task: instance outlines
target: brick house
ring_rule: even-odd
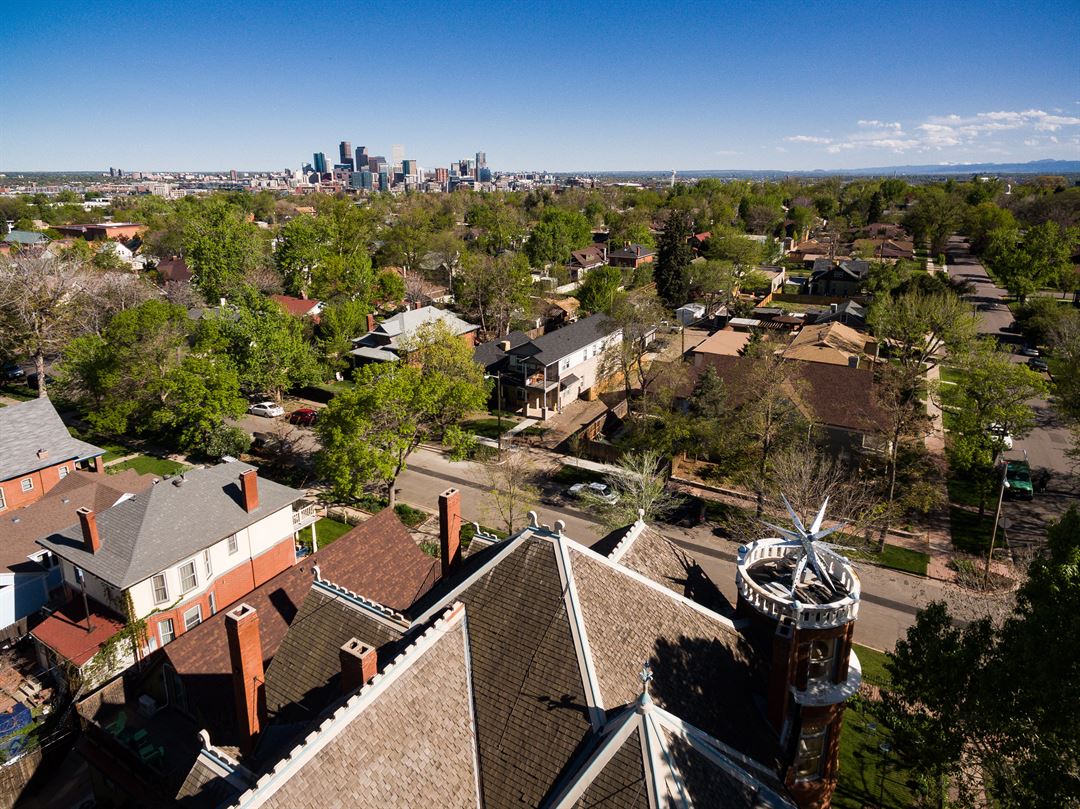
[[[139,657],[165,645],[294,564],[296,532],[317,520],[312,506],[294,508],[304,493],[268,480],[260,480],[255,467],[234,461],[188,471],[124,500],[98,514],[87,507],[78,511],[79,523],[37,541],[60,560],[65,590],[71,596],[66,611],[49,616],[32,631],[43,666],[50,668],[63,659],[82,669],[93,657],[101,643],[91,643],[87,636],[98,621],[145,621]],[[91,629],[79,624],[85,618],[84,595]],[[115,662],[126,665],[134,654]]]
[[[654,262],[656,255],[656,251],[641,244],[629,244],[624,247],[610,251],[608,258],[608,263],[613,266],[625,268],[635,269],[644,264]]]
[[[605,266],[607,262],[607,246],[603,244],[593,244],[580,250],[572,251],[570,260],[568,264],[569,275],[572,282],[582,282],[590,270]]]
[[[105,240],[113,240],[128,241],[144,234],[148,228],[145,224],[121,222],[117,223],[101,223],[77,225],[57,225],[53,227],[64,236],[81,237],[88,241]]]
[[[105,450],[73,437],[65,426],[48,398],[38,398],[0,409],[0,512],[28,505],[40,499],[69,474],[77,470],[102,471],[101,458]]]

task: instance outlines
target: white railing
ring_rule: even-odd
[[[741,597],[758,611],[773,618],[789,618],[800,628],[827,628],[839,626],[857,618],[860,593],[860,582],[849,562],[841,556],[825,549],[819,549],[818,559],[830,576],[847,590],[847,595],[827,604],[796,603],[792,595],[777,588],[771,590],[753,580],[750,571],[756,564],[768,559],[799,556],[804,552],[801,547],[785,546],[776,540],[760,540],[751,544],[745,553],[741,553],[737,566],[737,586]]]
[[[294,528],[298,528],[305,527],[317,521],[318,517],[316,510],[318,505],[311,503],[293,511],[292,518],[293,518]]]

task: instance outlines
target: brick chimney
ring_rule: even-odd
[[[460,536],[461,519],[460,512],[460,492],[455,488],[451,487],[439,495],[440,535],[440,551],[442,576],[446,578],[461,562]]]
[[[264,675],[263,658],[259,628],[259,617],[256,610],[245,602],[227,612],[225,620],[233,677],[234,695],[241,750],[246,753],[253,748],[255,739],[261,729],[261,718],[264,711]]]
[[[368,332],[374,331],[376,326],[374,314],[369,312],[366,317],[367,317],[367,326]]]
[[[240,476],[240,482],[243,500],[243,505],[246,512],[251,512],[258,508],[259,502],[257,469],[250,469],[242,472]]]
[[[357,690],[370,681],[377,673],[377,653],[376,649],[363,643],[356,638],[352,638],[340,647],[339,654],[341,669],[341,694],[349,694]]]
[[[85,550],[93,555],[100,549],[101,543],[98,528],[96,524],[96,515],[94,511],[86,507],[82,507],[77,510],[82,532]]]

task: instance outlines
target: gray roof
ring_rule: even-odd
[[[597,313],[511,349],[510,354],[532,358],[546,366],[557,362],[564,357],[593,343],[609,335],[619,327],[608,315]]]
[[[474,361],[489,369],[505,357],[506,353],[501,345],[505,342],[509,341],[511,350],[529,342],[528,335],[520,331],[513,331],[505,337],[477,345],[474,350],[473,357]]]
[[[80,528],[77,524],[38,541],[42,546],[118,588],[129,587],[185,559],[301,498],[302,492],[266,479],[258,479],[259,506],[249,513],[244,510],[239,481],[240,473],[256,467],[235,461],[206,468],[190,470],[184,474],[182,485],[174,485],[180,478],[164,481],[96,515],[101,545],[96,555],[85,550]]]
[[[391,338],[389,345],[394,348],[399,348],[399,338],[410,335],[416,331],[419,327],[427,323],[441,320],[449,327],[454,334],[461,335],[475,330],[479,327],[467,322],[448,311],[432,306],[425,306],[418,309],[411,309],[388,318],[376,326],[374,333],[386,335]]]
[[[102,455],[106,451],[71,436],[48,398],[38,398],[0,409],[0,480],[9,480],[69,460],[81,460]],[[45,450],[45,457],[38,458],[38,450]]]
[[[399,356],[392,352],[377,348],[365,346],[361,346],[348,352],[353,356],[364,359],[381,362],[395,362],[399,360]]]
[[[28,245],[34,245],[44,243],[49,241],[48,237],[43,233],[32,231],[13,230],[4,236],[3,241],[7,243],[14,243]]]

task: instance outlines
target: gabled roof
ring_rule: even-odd
[[[183,560],[300,499],[304,493],[264,478],[258,480],[258,506],[250,513],[245,510],[239,482],[240,473],[256,467],[236,461],[205,468],[197,468],[147,489],[97,515],[96,521],[102,545],[96,553],[86,550],[79,524],[38,540],[42,546],[118,588],[127,588]]]
[[[340,647],[354,637],[377,650],[383,666],[396,656],[397,645],[409,624],[400,615],[333,583],[315,579],[265,674],[265,704],[269,716],[281,722],[313,721],[331,703],[340,691]]]
[[[10,244],[12,243],[24,245],[36,245],[45,243],[50,240],[45,234],[34,231],[12,230],[4,236],[3,241]]]
[[[503,347],[504,342],[509,342],[511,350],[529,342],[530,338],[522,331],[513,331],[503,338],[479,344],[474,348],[473,359],[487,370],[493,369],[494,366],[506,357],[506,351]]]
[[[549,365],[611,334],[618,329],[617,324],[608,316],[600,312],[531,340],[511,349],[509,353],[523,357],[531,357],[543,365]]]
[[[836,321],[803,327],[784,351],[784,357],[805,361],[847,365],[853,359],[858,360],[865,352],[867,340],[866,336],[852,328]]]
[[[656,255],[656,251],[644,245],[635,243],[614,250],[609,253],[611,258],[629,258],[638,259]]]
[[[410,591],[418,598],[429,589],[434,578],[430,567],[431,559],[425,555],[423,565],[416,564],[410,552],[420,550],[389,507],[242,597],[244,602],[256,609],[259,616],[259,632],[267,675],[313,586],[316,565],[324,581],[331,581],[343,592],[360,593],[372,602],[387,604],[380,597],[389,597],[392,601]],[[208,729],[215,744],[236,744],[235,709],[231,684],[232,670],[224,619],[227,605],[219,605],[219,612],[161,649],[162,660],[168,662],[183,683],[189,707],[200,727]],[[296,624],[294,640],[302,644],[306,631],[305,624]],[[288,690],[283,682],[277,692],[283,694]]]
[[[80,460],[103,455],[105,450],[73,437],[64,425],[53,405],[47,396],[0,408],[0,481],[5,481],[70,460]]]
[[[571,263],[583,268],[589,268],[602,265],[606,262],[606,250],[604,246],[600,244],[594,244],[579,250],[571,251]]]
[[[144,491],[154,484],[156,478],[151,475],[142,475],[130,468],[118,474],[102,474],[80,470],[70,473],[39,500],[23,508],[0,512],[0,536],[4,537],[0,549],[0,564],[17,573],[27,567],[27,557],[42,550],[35,540],[66,528],[78,521],[77,510],[85,506],[99,513],[114,505],[124,496]]]
[[[386,319],[377,325],[373,333],[391,337],[389,345],[395,349],[400,347],[399,338],[413,334],[421,326],[430,322],[441,321],[447,325],[454,334],[459,335],[477,330],[479,327],[467,322],[448,311],[432,306],[425,306],[418,309],[410,309]]]
[[[867,277],[869,270],[869,265],[867,261],[855,259],[847,259],[835,261],[828,258],[819,258],[814,261],[810,280],[831,274],[842,276],[855,280],[861,280]]]
[[[321,302],[317,300],[299,298],[283,295],[272,295],[271,298],[280,305],[290,314],[297,317],[301,317],[309,315],[315,310],[321,307]]]
[[[551,805],[552,809],[585,809],[590,806],[608,809],[668,809],[672,807],[692,807],[699,809],[794,809],[774,775],[750,760],[656,704],[647,690],[642,692],[638,699],[615,716],[605,729],[595,749]]]
[[[364,809],[405,806],[471,809],[481,806],[469,660],[469,639],[464,608],[459,604],[447,609],[401,656],[331,714],[325,721],[233,805],[246,809],[269,807],[322,809],[344,805]],[[485,804],[495,806],[485,794]]]
[[[167,283],[182,283],[190,281],[194,275],[182,257],[173,256],[168,258],[164,258],[160,260],[156,268],[161,280]]]

